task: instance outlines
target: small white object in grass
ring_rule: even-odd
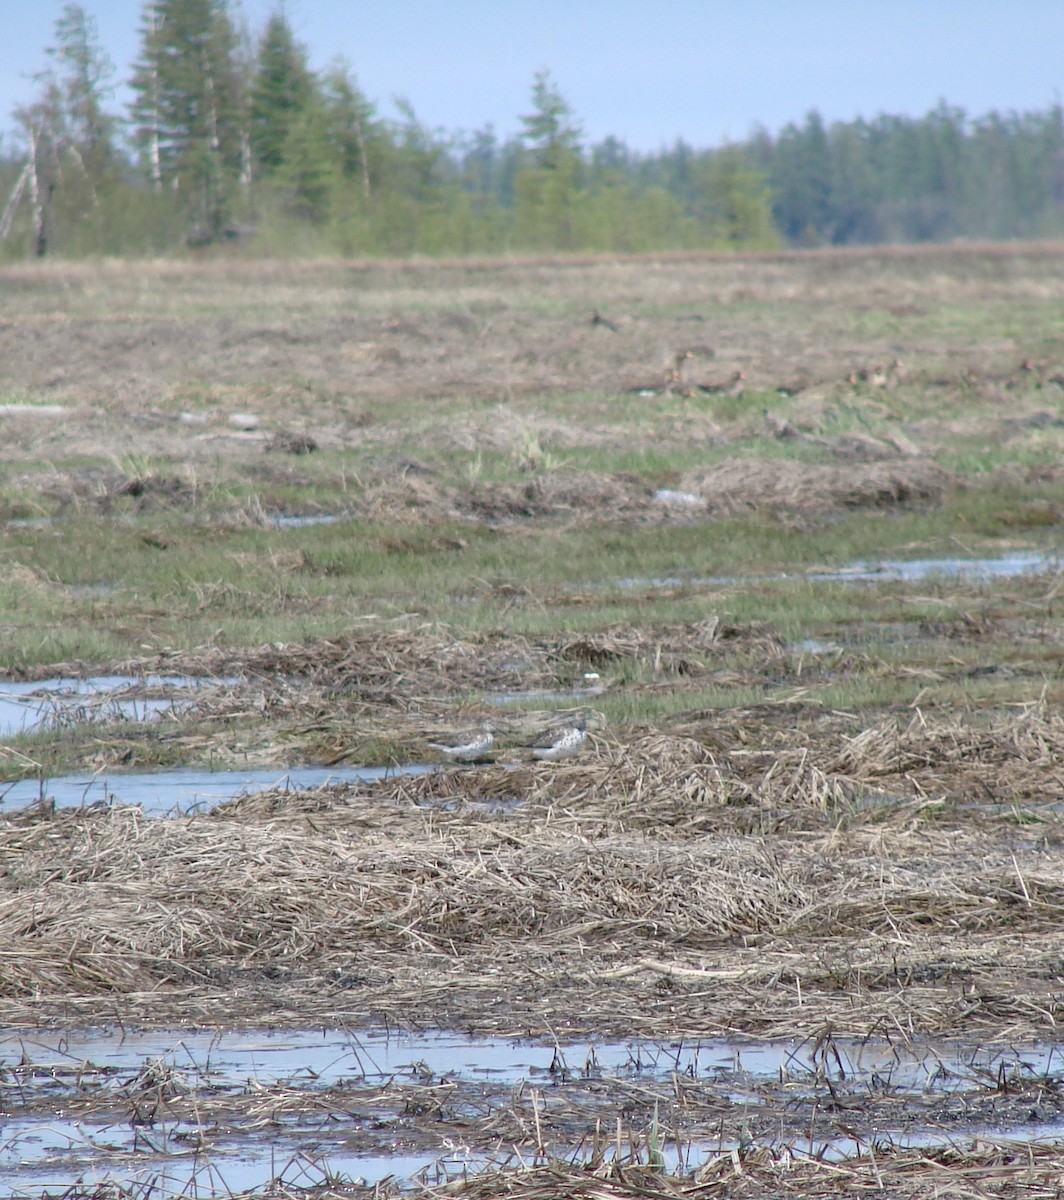
[[[693,493],[668,489],[658,489],[654,494],[654,499],[660,503],[681,506],[699,506],[705,503],[703,498]]]
[[[260,422],[260,418],[254,414],[246,413],[231,413],[228,418],[228,425],[239,430],[250,431],[258,429]]]
[[[10,403],[12,404],[0,404],[0,416],[61,417],[68,414],[71,410],[65,406],[45,404],[37,405]]]

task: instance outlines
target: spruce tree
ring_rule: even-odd
[[[336,61],[323,75],[320,82],[320,98],[327,139],[335,156],[341,176],[346,179],[357,179],[363,200],[369,200],[381,171],[382,161],[389,147],[389,140],[376,117],[374,108],[361,91],[349,68],[341,61]]]
[[[301,126],[301,140],[304,139],[307,112],[316,103],[316,81],[309,67],[306,49],[297,42],[284,15],[276,12],[269,20],[259,43],[250,96],[250,123],[251,145],[255,161],[268,174],[276,171],[285,162],[285,144],[295,126]]]
[[[580,132],[572,110],[546,70],[535,74],[532,91],[533,112],[520,118],[524,127],[523,139],[532,155],[532,163],[520,171],[515,182],[515,224],[517,239],[526,247],[568,249],[574,247],[577,240],[575,205],[580,184]]]
[[[172,186],[183,200],[191,225],[190,238],[206,242],[221,237],[232,217],[241,180],[246,180],[247,124],[243,70],[238,54],[237,38],[225,0],[148,0],[143,13],[141,54],[131,83],[135,96],[132,109],[136,140],[145,151],[148,173],[158,187]]]
[[[714,217],[712,228],[714,239],[731,248],[770,249],[778,246],[779,238],[773,222],[769,193],[765,176],[749,161],[741,146],[725,146],[713,154],[708,163],[707,181]]]
[[[822,117],[814,110],[807,114],[804,126],[788,125],[777,140],[770,181],[776,200],[777,220],[788,238],[801,244],[814,245],[824,241],[831,223],[829,188],[831,169],[828,135]]]
[[[281,186],[286,208],[292,215],[317,223],[323,222],[330,214],[331,199],[340,180],[339,160],[329,143],[327,124],[322,106],[316,102],[304,107],[288,129],[275,177]]]
[[[542,69],[534,76],[532,92],[533,112],[521,117],[524,141],[531,147],[538,166],[547,170],[565,169],[572,159],[580,154],[580,130],[571,107],[560,92],[548,71]]]

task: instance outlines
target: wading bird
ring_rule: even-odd
[[[584,747],[587,735],[585,717],[581,714],[571,724],[547,732],[532,748],[532,755],[537,759],[548,761],[555,761],[573,756]]]
[[[493,721],[484,721],[479,731],[462,736],[455,744],[427,743],[430,747],[439,751],[452,760],[463,762],[476,762],[493,748],[495,727]]]

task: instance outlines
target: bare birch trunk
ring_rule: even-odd
[[[10,233],[18,207],[30,177],[32,168],[31,163],[27,162],[20,173],[10,194],[0,219],[0,241],[6,240]]]
[[[27,127],[27,137],[29,152],[29,179],[31,206],[35,231],[35,253],[37,257],[44,257],[47,252],[47,239],[46,204],[42,192],[40,177],[40,150],[37,131],[31,122]]]

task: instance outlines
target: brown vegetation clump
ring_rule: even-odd
[[[128,808],[4,820],[0,977],[8,1003],[32,996],[61,1004],[95,996],[177,988],[204,995],[224,980],[263,978],[283,963],[293,988],[318,980],[317,1007],[345,1002],[323,981],[367,968],[375,981],[371,995],[414,1004],[408,985],[428,996],[459,998],[471,1023],[483,988],[493,995],[491,1022],[509,1010],[527,1020],[540,1002],[535,965],[548,955],[559,965],[552,984],[557,1002],[593,1004],[585,1019],[610,1024],[610,1006],[643,1008],[651,999],[637,988],[606,989],[589,1001],[584,984],[613,972],[690,975],[725,970],[713,1004],[677,1010],[678,1028],[710,1031],[725,1019],[734,1029],[782,1031],[793,1015],[808,1023],[817,1005],[835,1006],[824,979],[835,971],[849,1006],[846,1027],[863,1030],[879,1019],[882,989],[899,983],[888,964],[902,953],[908,973],[945,955],[955,964],[908,1019],[929,1028],[961,1019],[947,981],[957,972],[977,971],[991,989],[1060,951],[1061,851],[990,846],[982,834],[941,833],[919,825],[757,837],[716,834],[667,839],[564,810],[485,823],[423,812],[421,828],[380,806],[364,820],[330,822],[328,808],[318,815],[318,832],[224,816],[150,822]],[[803,973],[810,1009],[790,1015],[780,971]],[[1039,1021],[1029,1001],[1045,992],[1029,979],[1011,1006],[1017,1020]],[[754,980],[762,980],[761,1004],[740,1015]],[[978,1025],[988,1014],[977,1004],[965,1019]],[[275,976],[270,993],[282,999],[285,982]],[[229,1003],[251,1003],[238,988]],[[845,982],[855,968],[864,984]]]
[[[367,632],[291,644],[271,644],[243,649],[207,647],[195,651],[116,664],[121,671],[174,671],[206,675],[242,675],[259,686],[310,685],[402,705],[421,697],[466,691],[541,686],[557,681],[545,650],[522,638],[491,633],[479,639],[463,639],[434,632],[432,628],[372,627]]]
[[[587,472],[560,471],[538,475],[524,486],[483,485],[473,489],[464,503],[469,513],[479,519],[496,521],[516,518],[553,518],[588,515],[606,523],[630,524],[662,519],[663,511],[660,505],[654,505],[649,487],[636,478]]]
[[[913,1148],[891,1147],[888,1138],[877,1139],[854,1158],[839,1161],[819,1155],[798,1140],[792,1149],[726,1149],[714,1154],[691,1174],[676,1177],[650,1162],[654,1152],[645,1136],[633,1162],[606,1160],[614,1145],[609,1138],[603,1138],[597,1156],[584,1166],[554,1160],[548,1165],[485,1172],[462,1182],[423,1190],[426,1200],[498,1200],[545,1200],[562,1195],[590,1200],[644,1200],[666,1196],[671,1200],[703,1200],[707,1197],[734,1197],[738,1200],[775,1200],[782,1195],[796,1195],[808,1200],[832,1200],[840,1195],[873,1193],[901,1200],[960,1194],[962,1187],[974,1196],[1055,1198],[1064,1168],[1064,1157],[1056,1145],[1022,1143],[982,1135],[973,1146],[958,1144]]]
[[[227,803],[206,817],[146,821],[137,809],[37,812],[3,818],[0,859],[0,990],[9,1003],[79,1004],[107,994],[131,997],[160,989],[198,1005],[225,982],[231,1011],[258,1012],[255,985],[271,973],[269,994],[325,1011],[345,1001],[328,981],[363,971],[367,1004],[419,1005],[442,1019],[534,1022],[549,1011],[584,1012],[590,1027],[626,1027],[642,1012],[673,1032],[730,1030],[782,1033],[824,1019],[867,1033],[890,1011],[916,1029],[963,1031],[1008,1019],[1033,1032],[1056,1011],[1049,962],[1060,951],[1061,839],[1015,837],[998,813],[975,809],[963,827],[940,823],[941,802],[928,795],[919,756],[936,743],[982,756],[982,771],[1019,762],[1030,780],[1041,771],[1044,801],[1057,789],[1064,731],[1058,718],[1032,711],[964,739],[958,727],[844,738],[835,750],[713,751],[694,739],[649,735],[619,747],[602,741],[571,763],[457,769],[301,792],[274,790]],[[679,1005],[670,1019],[641,982],[649,976],[687,989],[714,978],[714,999]],[[793,979],[802,977],[803,1005],[793,1008]],[[978,1003],[955,981],[977,981]]]
[[[776,659],[784,650],[785,642],[771,629],[757,624],[737,625],[712,616],[696,622],[671,624],[613,625],[592,633],[582,633],[562,638],[550,652],[552,658],[580,663],[594,668],[622,662],[649,664],[657,670],[683,675],[704,668],[704,661],[724,649],[740,648],[752,658]]]
[[[921,715],[914,716],[905,726],[878,724],[845,741],[835,758],[829,759],[831,768],[888,786],[916,781],[924,794],[949,793],[958,800],[986,803],[1064,804],[1064,718],[1041,704],[1032,704],[1011,718],[976,725],[969,721],[929,721]]]
[[[858,507],[887,508],[908,503],[928,503],[938,500],[956,482],[948,472],[930,462],[869,463],[856,466],[833,466],[781,460],[770,463],[754,459],[735,459],[687,473],[682,477],[680,487],[703,497],[712,512],[728,516],[761,509],[772,512],[816,512]]]

